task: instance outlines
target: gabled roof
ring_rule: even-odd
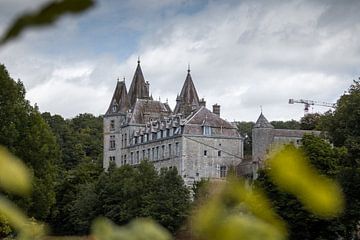
[[[154,120],[162,118],[170,115],[171,114],[171,110],[168,104],[158,101],[143,99],[138,99],[135,104],[132,111],[131,116],[129,123],[138,124],[144,124],[150,121],[148,120],[150,119],[154,119]]]
[[[129,109],[130,105],[126,87],[125,82],[126,81],[118,81],[116,87],[111,101],[108,109],[106,113],[106,115],[114,114],[119,113],[125,113]]]
[[[256,120],[256,125],[255,123],[254,128],[272,128],[273,130],[274,126],[270,124],[263,114],[261,113],[257,121]]]
[[[141,69],[140,62],[139,60],[138,63],[138,64],[134,74],[134,76],[131,84],[130,87],[128,95],[129,95],[130,103],[131,107],[133,107],[135,105],[136,101],[136,99],[149,99],[149,90],[146,83]]]
[[[180,94],[177,98],[177,103],[175,107],[174,112],[175,114],[180,113],[182,113],[185,117],[190,114],[190,113],[193,109],[197,109],[200,107],[199,102],[199,98],[194,84],[191,76],[190,71],[189,69],[183,86]]]
[[[215,114],[205,107],[202,106],[202,107],[191,116],[189,116],[185,124],[194,124],[203,126],[218,127],[233,129],[237,129],[234,126],[216,114]]]

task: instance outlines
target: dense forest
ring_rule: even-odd
[[[99,216],[104,216],[121,225],[128,223],[131,219],[141,217],[150,217],[175,234],[185,222],[194,206],[191,201],[190,192],[175,169],[163,169],[158,173],[152,164],[145,160],[135,168],[126,165],[118,168],[112,165],[106,173],[102,167],[103,142],[102,137],[102,116],[97,117],[90,114],[81,114],[71,119],[65,119],[61,116],[48,113],[40,113],[37,107],[33,107],[25,98],[25,89],[21,81],[14,81],[9,75],[4,65],[0,65],[0,144],[6,147],[14,154],[22,159],[31,170],[34,179],[32,194],[25,198],[16,197],[6,192],[2,192],[21,207],[29,217],[48,223],[54,235],[84,235],[89,233],[91,221]],[[316,129],[327,133],[325,139],[313,136],[305,136],[301,148],[304,153],[321,174],[338,181],[345,195],[346,206],[342,215],[333,219],[322,219],[308,212],[295,197],[282,191],[269,180],[267,169],[262,170],[254,185],[262,187],[270,199],[276,211],[288,224],[290,239],[337,239],[341,237],[348,239],[354,238],[360,218],[360,81],[354,81],[348,92],[338,100],[336,111],[319,114],[310,114],[297,121],[276,121],[270,122],[277,128],[300,129]],[[245,138],[245,153],[248,159],[251,155],[251,130],[254,122],[239,122],[238,129]],[[0,237],[12,234],[5,220],[0,220]],[[200,199],[199,194],[208,197],[209,193],[194,187],[195,199]]]

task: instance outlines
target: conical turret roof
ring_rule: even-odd
[[[131,107],[133,107],[136,101],[136,99],[149,99],[149,94],[148,83],[146,83],[144,78],[140,64],[140,61],[138,61],[138,64],[136,69],[134,75],[132,82],[130,86],[129,93],[128,92]]]
[[[188,72],[183,86],[180,94],[177,98],[177,103],[175,107],[174,112],[175,114],[179,113],[183,113],[184,115],[188,115],[190,110],[197,109],[200,107],[199,100],[199,98],[189,70],[188,71]]]
[[[273,130],[274,126],[270,124],[263,114],[262,111],[254,126],[254,128],[272,128]]]
[[[106,113],[106,115],[111,114],[122,112],[123,113],[127,111],[129,109],[130,105],[126,87],[125,82],[126,81],[118,81],[116,87],[111,101],[108,109]]]

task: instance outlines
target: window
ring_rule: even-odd
[[[147,156],[149,161],[150,159],[151,155],[150,157],[151,151],[150,147],[147,151]]]
[[[115,160],[115,156],[110,156],[109,158],[110,162],[113,162],[114,164]]]
[[[227,171],[226,166],[220,166],[220,177],[222,178],[226,177],[226,173]]]
[[[124,158],[124,164],[128,163],[127,162],[126,157],[127,159],[127,155],[125,153]]]
[[[179,144],[177,141],[175,144],[175,152],[176,156],[179,156],[179,152],[180,152],[179,148]]]
[[[152,133],[152,140],[156,140],[157,138],[157,133]]]
[[[131,153],[130,163],[132,166],[134,159],[134,155],[132,151]]]
[[[146,157],[146,154],[145,156],[146,152],[145,150],[142,150],[142,159],[143,161]]]
[[[165,145],[162,145],[162,158],[165,158]]]
[[[137,151],[136,154],[136,163],[139,163],[139,157],[140,159],[139,155],[139,151]]]
[[[168,146],[168,151],[169,159],[172,155],[172,147],[171,149],[172,145],[170,143]]]
[[[111,135],[110,138],[110,146],[109,150],[115,150],[116,149],[115,136],[116,135]]]
[[[138,142],[138,137],[134,137],[134,144],[137,144]]]
[[[117,105],[115,103],[112,108],[112,111],[115,112],[117,111]]]
[[[159,147],[156,147],[156,154],[155,159],[158,160],[159,158]]]
[[[124,137],[122,133],[121,138],[121,147],[124,147]]]
[[[153,147],[152,150],[152,160],[155,160],[155,152]]]
[[[161,130],[161,138],[167,137],[164,135],[166,134],[165,131]]]
[[[209,126],[203,126],[203,135],[209,135],[207,136],[211,135],[211,127]]]
[[[167,129],[166,132],[166,137],[169,137],[170,135],[170,129]]]
[[[204,150],[204,156],[207,156],[207,150]]]
[[[158,131],[160,132],[157,132],[157,139],[159,139],[163,136],[160,135],[162,135],[162,131]]]
[[[111,120],[110,123],[110,131],[114,131],[115,129],[115,120]]]
[[[218,154],[219,158],[221,155],[221,151],[219,149]]]
[[[125,132],[124,142],[126,148],[127,145],[127,134]]]

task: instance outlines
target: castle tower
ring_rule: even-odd
[[[261,162],[265,159],[263,159],[265,155],[266,156],[268,147],[273,141],[273,132],[274,126],[270,124],[263,114],[262,111],[256,122],[252,130],[252,151],[253,161],[258,163],[261,164]]]
[[[127,119],[126,118],[127,112],[130,108],[130,104],[125,83],[125,81],[120,81],[118,80],[113,96],[108,109],[103,119],[104,143],[104,168],[108,168],[110,162],[119,163],[120,159],[117,157],[121,155],[120,143],[120,135],[119,133],[122,125],[126,124]]]
[[[199,98],[190,73],[190,69],[188,69],[188,72],[183,86],[180,95],[177,97],[176,104],[174,111],[175,114],[182,113],[184,118],[185,117],[189,115],[193,110],[196,110],[200,108]]]
[[[145,81],[140,64],[140,60],[138,60],[138,64],[136,69],[134,75],[132,82],[130,86],[129,93],[130,106],[133,107],[135,104],[137,99],[150,99],[149,94],[149,90],[150,86],[149,82],[145,82]]]

